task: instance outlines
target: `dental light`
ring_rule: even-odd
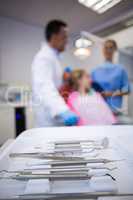
[[[89,49],[85,48],[79,48],[74,51],[74,55],[80,58],[81,59],[85,59],[91,55],[91,51]]]
[[[84,47],[89,48],[87,47],[92,46],[92,41],[86,38],[80,37],[82,38],[77,39],[75,42],[75,47],[77,48],[81,48],[83,47],[86,48]]]
[[[85,59],[91,55],[91,52],[90,47],[92,46],[93,42],[87,37],[86,36],[83,31],[82,33],[81,31],[81,36],[77,39],[76,40],[74,44],[75,49],[74,54],[76,56],[80,58],[81,59]]]
[[[78,0],[78,2],[89,8],[90,8],[94,11],[100,14],[104,13],[105,12],[122,1],[123,0]]]

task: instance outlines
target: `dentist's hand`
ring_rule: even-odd
[[[79,121],[79,117],[74,113],[70,111],[67,111],[61,114],[60,115],[61,120],[62,119],[65,126],[72,126],[77,125],[78,121]]]
[[[114,93],[112,92],[105,91],[100,94],[104,97],[112,97]]]

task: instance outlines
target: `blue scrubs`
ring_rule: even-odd
[[[130,90],[130,86],[127,73],[126,73],[125,69],[121,67],[121,65],[110,63],[112,62],[105,62],[104,64],[96,68],[92,73],[92,77],[93,81],[100,85],[103,89],[103,91],[110,92],[114,92],[118,91],[125,92],[129,92]],[[108,104],[112,110],[114,112],[119,110],[122,106],[122,96],[113,96],[111,97],[106,97],[105,99]]]

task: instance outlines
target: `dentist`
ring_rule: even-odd
[[[55,126],[65,125],[66,126],[71,126],[76,125],[78,121],[78,117],[74,113],[70,111],[63,99],[59,94],[58,90],[61,85],[62,81],[62,70],[60,62],[60,53],[64,51],[67,43],[68,35],[68,29],[67,24],[59,20],[54,20],[49,22],[46,26],[45,33],[46,43],[37,54],[34,59],[32,67],[32,80],[34,112],[35,116],[35,121],[36,127]]]

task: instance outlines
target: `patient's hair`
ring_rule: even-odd
[[[85,70],[79,69],[72,71],[71,76],[69,82],[70,88],[71,86],[72,90],[78,90],[79,89],[79,85],[78,81],[82,78],[85,73],[86,73]]]

